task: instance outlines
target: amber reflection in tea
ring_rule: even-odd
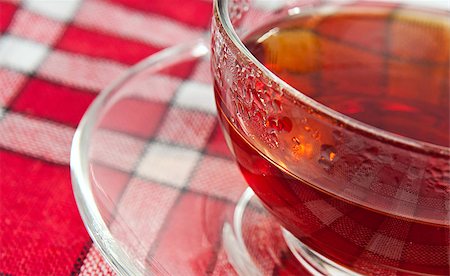
[[[263,64],[292,86],[326,106],[372,126],[403,136],[445,147],[449,147],[449,20],[446,14],[432,14],[422,11],[397,8],[389,9],[366,6],[350,7],[325,16],[293,16],[259,29],[247,37],[246,46]],[[282,221],[283,225],[303,242],[323,255],[349,268],[368,273],[390,273],[390,267],[407,274],[412,272],[449,275],[449,221],[448,217],[450,185],[448,160],[433,168],[417,165],[413,158],[404,160],[402,168],[379,166],[364,162],[364,154],[381,154],[377,148],[369,149],[368,153],[352,151],[337,153],[334,145],[324,145],[317,161],[328,165],[328,172],[345,168],[349,163],[360,169],[348,175],[348,183],[359,177],[359,181],[375,181],[357,174],[376,175],[380,205],[371,209],[319,190],[320,183],[305,183],[301,178],[285,171],[252,146],[230,121],[230,113],[222,100],[225,92],[215,86],[216,99],[223,124],[240,167],[249,184],[271,212]],[[438,207],[447,210],[446,215],[428,220],[394,214],[382,201],[389,201],[389,191],[403,189],[402,185],[411,185],[409,178],[422,185],[418,193],[434,193]],[[286,144],[292,145],[285,154],[308,154],[308,146],[291,133],[293,129],[302,129],[302,135],[320,135],[320,130],[314,130],[299,118],[287,118],[266,123],[285,131]],[[432,187],[424,180],[426,175],[436,176]],[[418,200],[416,209],[429,208],[428,203]]]

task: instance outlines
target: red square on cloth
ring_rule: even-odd
[[[230,151],[226,143],[226,141],[222,130],[219,124],[217,123],[215,128],[206,147],[208,153],[215,154],[228,158],[232,158],[231,152]]]
[[[100,127],[117,131],[143,138],[151,137],[162,119],[167,106],[163,103],[148,101],[136,98],[124,98],[114,105],[103,118],[100,122]]]
[[[75,25],[71,25],[66,30],[63,37],[58,43],[56,47],[62,50],[69,51],[94,57],[105,58],[131,65],[156,52],[162,48],[132,40],[81,27]]]
[[[165,1],[130,0],[110,0],[110,1],[123,4],[130,7],[140,10],[148,11],[154,13],[163,15],[189,25],[206,28],[209,24],[211,18],[212,4],[210,1],[186,0],[171,0],[170,4]]]
[[[183,79],[187,79],[188,78],[193,74],[193,70],[197,67],[198,63],[199,62],[192,60],[188,60],[190,61],[181,62],[176,65],[176,67],[172,66],[165,68],[160,71],[160,73],[165,74],[169,76],[176,77]]]
[[[1,176],[0,187],[1,192],[0,209],[0,240],[1,248],[0,269],[2,273],[24,275],[41,275],[45,274],[68,275],[72,270],[75,262],[89,238],[79,216],[72,192],[67,186],[70,181],[70,172],[67,166],[56,165],[0,149]],[[8,168],[4,169],[6,163]]]
[[[16,100],[11,108],[15,111],[53,120],[67,124],[72,126],[76,126],[83,115],[87,108],[96,96],[92,93],[56,84],[36,78],[29,81]]]
[[[120,37],[136,40],[156,46],[166,47],[175,45],[182,42],[187,42],[200,37],[205,30],[193,27],[165,16],[145,11],[145,9],[137,9],[132,7],[134,1],[124,1],[120,0],[120,4],[113,1],[85,1],[81,7],[74,21],[76,25],[114,35]],[[139,1],[146,6],[155,3],[164,3],[163,6],[168,7],[172,7],[171,1]],[[183,3],[173,10],[179,10],[186,6],[186,0]],[[202,5],[202,1],[197,0],[198,5]],[[113,24],[110,22],[121,22],[121,24]]]
[[[12,19],[17,8],[17,6],[11,3],[4,2],[0,2],[0,32],[1,32],[5,31],[10,23],[11,19]]]
[[[213,271],[222,231],[222,223],[226,215],[233,210],[224,202],[206,196],[187,192],[178,199],[167,218],[163,231],[160,235],[155,251],[149,256],[154,256],[167,271],[170,275],[199,275],[212,270]],[[179,235],[180,231],[184,234]]]

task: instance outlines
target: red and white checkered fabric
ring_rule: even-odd
[[[209,31],[213,1],[203,0],[19,0],[0,0],[0,275],[109,275],[114,274],[93,245],[82,223],[73,197],[69,166],[69,156],[72,137],[79,121],[89,105],[100,91],[136,62],[162,49],[200,37]],[[186,70],[186,76],[161,76],[155,80],[139,78],[133,88],[146,87],[146,81],[164,88],[165,94],[149,94],[138,89],[131,92],[145,101],[125,101],[115,107],[119,109],[132,106],[140,109],[142,115],[152,111],[151,119],[141,123],[137,117],[125,120],[136,120],[136,124],[128,125],[126,121],[114,120],[103,122],[110,129],[117,129],[132,135],[124,135],[118,132],[98,133],[97,139],[105,139],[104,148],[96,148],[96,155],[104,161],[95,171],[112,176],[118,188],[117,195],[127,207],[122,215],[142,211],[135,198],[156,196],[154,191],[145,194],[145,187],[150,187],[152,179],[162,182],[168,165],[159,159],[160,173],[152,175],[137,166],[137,177],[129,180],[123,171],[129,172],[134,165],[121,151],[132,152],[146,151],[141,165],[150,164],[163,153],[169,163],[170,154],[177,155],[179,174],[168,183],[172,187],[160,187],[154,202],[160,209],[172,210],[171,217],[182,216],[193,195],[187,195],[177,202],[176,208],[169,208],[177,196],[177,189],[183,187],[186,177],[192,177],[192,189],[201,194],[205,191],[214,171],[219,168],[221,173],[230,177],[240,177],[229,156],[212,110],[213,102],[199,100],[208,80],[208,61],[202,61]],[[192,97],[185,94],[193,88],[198,92],[197,99],[203,112],[202,124],[195,124],[189,129],[180,129],[177,124],[169,124],[171,116],[195,121],[199,115],[191,109]],[[161,212],[149,221],[142,221],[134,227],[156,233],[168,214]],[[144,139],[153,134],[170,100],[173,105],[157,134],[157,143],[148,148]],[[180,142],[180,132],[197,138],[184,140],[183,148],[175,151],[166,145]],[[169,233],[160,236],[159,244],[170,247],[173,236]],[[216,261],[218,269],[224,270],[227,265],[222,249]],[[200,158],[201,150],[213,153],[217,157]],[[222,191],[214,191],[227,196],[232,193],[225,185]],[[143,244],[150,246],[154,240],[143,240]],[[121,168],[107,167],[119,164],[120,159]],[[179,241],[178,246],[191,247]],[[160,258],[170,258],[163,252]],[[118,150],[111,153],[111,146]],[[191,80],[183,82],[187,75]]]

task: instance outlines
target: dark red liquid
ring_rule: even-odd
[[[279,137],[279,147],[284,147],[285,156],[269,157],[264,153],[272,149],[250,139],[239,123],[230,123],[234,117],[225,99],[227,92],[215,85],[216,100],[223,127],[240,168],[248,183],[265,205],[281,222],[283,226],[308,246],[339,264],[362,273],[386,275],[396,273],[403,275],[418,273],[445,275],[450,273],[449,221],[450,177],[448,157],[430,158],[421,153],[408,154],[389,146],[383,147],[365,144],[359,149],[354,145],[360,145],[357,134],[340,137],[314,137],[318,141],[329,141],[317,147],[298,138],[310,135],[312,126],[305,125],[301,118],[285,117],[276,124],[285,131]],[[334,14],[325,16],[288,18],[254,32],[247,40],[246,45],[258,59],[292,86],[325,105],[373,126],[407,137],[443,146],[449,147],[449,26],[442,16],[431,16],[426,13],[397,9],[393,12],[372,12],[371,6],[356,11],[350,7]],[[302,169],[295,160],[296,155],[322,165],[324,178],[318,174],[314,181],[302,179]],[[349,191],[356,180],[360,186],[370,187],[358,203],[349,197],[331,193],[327,185]],[[295,105],[284,105],[283,113],[294,114]],[[413,202],[406,207],[396,201],[399,197]],[[329,179],[336,174],[335,184],[328,184],[320,179]],[[332,133],[315,125],[316,133]]]

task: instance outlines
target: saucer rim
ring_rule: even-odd
[[[163,65],[170,66],[186,59],[200,59],[206,56],[210,52],[205,38],[201,38],[196,40],[167,48],[142,60],[130,68],[103,90],[99,94],[84,114],[75,132],[72,142],[70,156],[70,171],[71,175],[73,192],[78,209],[84,225],[95,246],[100,252],[104,259],[115,272],[120,275],[146,275],[146,268],[140,266],[136,266],[136,262],[131,259],[129,254],[114,238],[98,209],[91,185],[89,170],[88,154],[89,150],[89,142],[96,125],[97,120],[104,111],[115,99],[113,96],[120,88],[124,84],[142,71],[148,69],[153,66],[156,67]],[[154,259],[151,265],[155,272],[164,275],[169,275],[160,264]]]

